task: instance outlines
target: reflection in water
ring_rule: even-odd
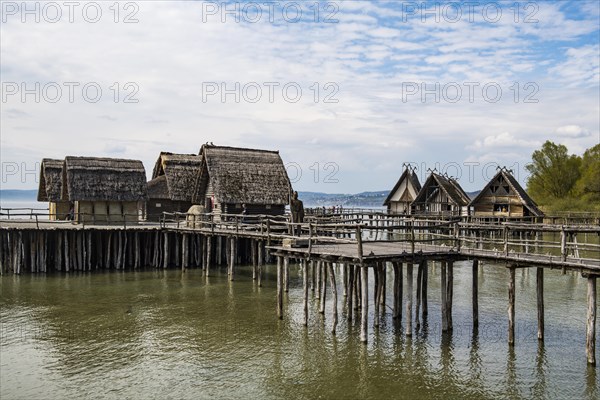
[[[402,327],[406,320],[394,321],[386,311],[378,330],[373,329],[373,304],[369,307],[370,340],[366,346],[359,341],[360,319],[346,320],[347,310],[343,305],[336,336],[332,335],[331,296],[327,296],[326,314],[320,315],[314,293],[309,293],[309,327],[303,327],[302,276],[291,266],[290,290],[285,299],[285,319],[276,319],[274,266],[267,266],[262,289],[252,279],[251,267],[238,268],[234,282],[228,281],[224,268],[212,270],[208,279],[199,270],[159,270],[89,274],[0,276],[0,399],[94,397],[119,399],[153,397],[196,398],[423,398],[434,397],[476,399],[497,398],[599,397],[597,370],[585,366],[585,286],[577,275],[550,271],[545,275],[546,297],[546,343],[538,345],[534,332],[536,313],[535,274],[523,274],[519,280],[517,320],[525,330],[517,333],[516,347],[508,348],[506,333],[506,270],[487,265],[480,277],[480,330],[471,331],[470,264],[455,264],[454,333],[441,334],[439,271],[429,269],[429,314],[413,337],[405,337]],[[392,290],[388,287],[387,305],[392,304]]]
[[[546,370],[547,364],[546,355],[544,345],[542,341],[538,341],[538,349],[535,362],[536,366],[535,371],[535,382],[532,389],[533,398],[538,399],[542,399],[547,398],[546,393],[547,392],[546,387],[545,368]]]

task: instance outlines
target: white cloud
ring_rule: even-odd
[[[499,148],[503,149],[510,148],[530,148],[539,145],[539,142],[522,138],[518,138],[508,132],[503,132],[499,134],[485,137],[481,140],[476,140],[474,144],[467,148],[478,150],[482,149],[485,150],[489,150],[495,148]]]
[[[587,137],[591,135],[590,131],[578,125],[566,125],[560,127],[556,129],[556,133],[563,137],[574,138],[580,138]]]

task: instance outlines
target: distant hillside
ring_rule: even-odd
[[[326,206],[330,206],[339,205],[349,207],[382,207],[383,203],[389,192],[390,191],[378,191],[376,192],[364,192],[356,194],[333,194],[314,192],[299,192],[299,197],[304,203],[305,207]]]
[[[0,190],[0,200],[10,201],[15,200],[36,201],[37,199],[37,190]]]
[[[383,207],[383,204],[390,191],[386,191],[364,192],[356,194],[333,194],[314,192],[299,192],[299,197],[304,203],[306,207],[315,207],[339,205],[349,207]],[[476,191],[467,193],[471,199],[472,199],[478,195],[481,191]]]

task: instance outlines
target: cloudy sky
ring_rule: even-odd
[[[599,4],[596,0],[517,2],[504,3],[386,2],[347,1],[255,3],[172,1],[26,3],[2,1],[0,43],[2,188],[27,189],[38,187],[34,171],[42,157],[61,158],[68,154],[142,159],[149,174],[159,151],[196,153],[203,143],[279,150],[297,190],[347,193],[391,189],[407,161],[416,164],[422,177],[432,167],[457,177],[467,191],[480,189],[498,165],[513,167],[521,183],[527,181],[524,167],[534,150],[547,139],[567,145],[576,154],[600,142]]]

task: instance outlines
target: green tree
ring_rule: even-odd
[[[532,155],[532,163],[527,165],[526,169],[531,173],[527,183],[527,190],[540,204],[550,204],[553,200],[565,198],[573,192],[576,183],[580,177],[580,172],[581,158],[576,155],[569,155],[567,147],[563,145],[558,145],[550,141],[546,141],[540,150],[536,150]]]
[[[600,144],[599,144],[585,151],[582,159],[580,171],[580,178],[577,183],[576,187],[578,194],[588,197],[591,200],[595,200],[600,199]]]

